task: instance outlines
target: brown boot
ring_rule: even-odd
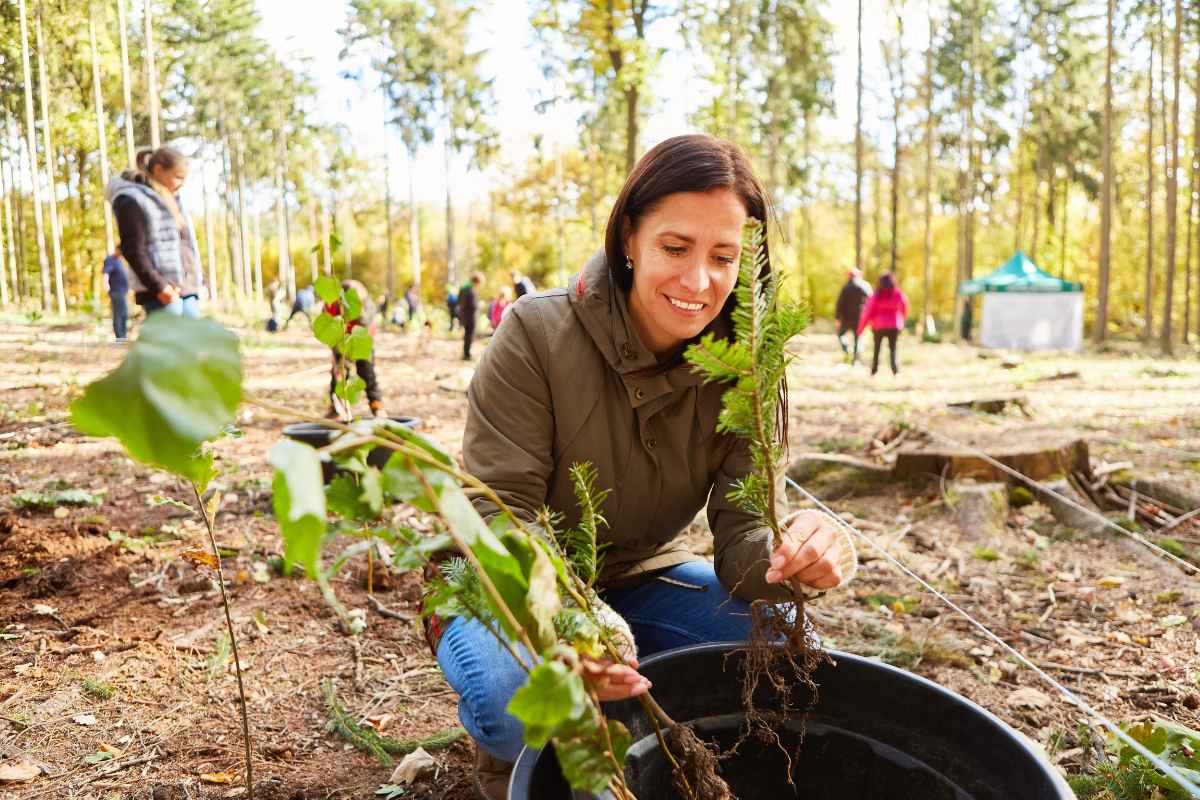
[[[474,775],[474,784],[476,795],[482,800],[506,800],[507,796],[509,783],[514,765],[491,756],[482,746],[476,744],[476,751]]]

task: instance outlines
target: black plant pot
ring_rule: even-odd
[[[326,446],[335,438],[342,433],[341,429],[321,423],[309,422],[301,422],[287,425],[282,432],[285,437],[311,446],[318,449]],[[372,419],[360,421],[353,424],[390,422],[411,430],[415,430],[420,427],[421,422],[419,418],[408,416],[396,416],[383,419]],[[381,469],[386,463],[392,451],[388,448],[381,446],[372,449],[368,454],[367,464]],[[322,454],[322,472],[324,481],[327,485],[339,471],[328,455]]]
[[[720,772],[740,800],[799,798],[803,800],[1074,800],[1075,796],[1053,766],[1016,732],[983,708],[936,684],[898,668],[853,655],[831,652],[837,665],[823,664],[814,675],[820,698],[808,716],[802,747],[792,769],[795,790],[787,785],[787,762],[777,747],[747,740],[732,757],[721,760]],[[739,643],[701,645],[668,651],[646,659],[639,670],[654,683],[653,695],[674,720],[693,723],[699,735],[726,751],[737,739],[741,720]],[[670,770],[638,702],[624,701],[605,705],[606,714],[629,727],[634,743],[628,753],[625,775],[631,790],[641,800],[662,800],[678,797],[671,787]],[[566,800],[591,796],[568,789],[551,746],[540,750],[524,749],[515,765],[508,800]],[[762,709],[777,707],[770,687],[760,686],[754,701]],[[796,748],[800,719],[777,733]],[[804,687],[797,687],[795,697],[809,697]]]

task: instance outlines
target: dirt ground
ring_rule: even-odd
[[[116,366],[125,351],[107,343],[101,324],[33,325],[9,318],[0,332],[0,517],[0,763],[32,762],[43,770],[33,781],[0,785],[0,798],[217,798],[242,796],[242,739],[235,682],[216,588],[180,554],[205,542],[194,515],[160,499],[191,500],[177,481],[129,460],[115,442],[80,436],[67,422],[66,407],[82,386]],[[830,480],[826,475],[809,486],[855,525],[1106,715],[1125,722],[1151,713],[1198,727],[1200,716],[1200,582],[1120,535],[1080,535],[1055,523],[1040,503],[1011,511],[1003,528],[984,540],[959,530],[951,496],[936,475],[910,482]],[[224,500],[216,521],[245,674],[253,733],[256,796],[270,798],[368,798],[387,782],[391,771],[329,731],[320,681],[332,677],[346,707],[396,739],[426,736],[457,724],[455,697],[442,680],[414,621],[420,588],[417,575],[374,574],[374,599],[396,616],[385,616],[367,599],[365,563],[353,564],[336,586],[347,605],[368,610],[368,625],[357,647],[342,633],[312,583],[282,576],[271,565],[282,549],[272,516],[267,451],[287,421],[245,405],[236,424],[243,435],[217,443]],[[1022,357],[1015,363],[959,345],[916,345],[903,338],[900,376],[844,365],[831,335],[815,331],[799,339],[790,390],[792,451],[862,455],[876,434],[898,420],[954,437],[1002,441],[1075,431],[1089,440],[1093,465],[1129,462],[1134,474],[1164,478],[1200,492],[1200,364],[1124,354]],[[1080,713],[865,546],[857,580],[817,602],[813,614],[827,646],[880,657],[944,684],[984,706],[1048,749],[1065,770],[1078,767]],[[420,417],[425,433],[458,452],[471,367],[460,360],[460,343],[443,334],[386,332],[377,337],[377,364],[389,411]],[[301,327],[275,336],[243,329],[248,393],[316,415],[324,411],[329,356]],[[406,798],[461,800],[471,797],[471,746],[462,741],[434,754],[442,765],[436,776],[408,790]],[[954,412],[946,403],[996,394],[1020,394],[1031,419],[1018,411],[989,415]],[[86,489],[94,505],[17,508],[17,491]],[[1172,532],[1200,554],[1199,517]]]

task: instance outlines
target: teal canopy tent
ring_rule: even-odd
[[[960,283],[959,293],[966,296],[983,295],[980,342],[983,347],[1027,350],[1065,349],[1078,350],[1082,344],[1083,314],[1083,286],[1079,283],[1057,278],[1042,270],[1022,252],[1018,251],[1007,262],[990,274]]]
[[[960,295],[974,295],[995,292],[1083,292],[1082,284],[1057,278],[1042,270],[1022,251],[1018,251],[1004,264],[993,272],[983,277],[965,281],[960,284]]]

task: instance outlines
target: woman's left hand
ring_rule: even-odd
[[[772,554],[765,577],[768,584],[784,581],[821,590],[830,589],[839,585],[844,577],[841,573],[842,556],[841,549],[846,546],[843,536],[834,522],[826,514],[813,510],[799,513],[781,537],[781,541]]]

